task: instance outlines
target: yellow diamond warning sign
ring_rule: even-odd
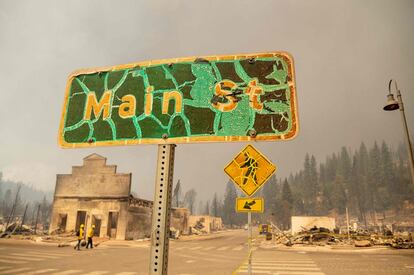
[[[247,145],[225,168],[224,171],[243,192],[248,196],[253,195],[269,178],[276,170],[276,166],[270,162],[267,158],[251,145]]]
[[[237,198],[236,201],[236,212],[258,212],[262,213],[264,210],[264,199],[262,198]]]

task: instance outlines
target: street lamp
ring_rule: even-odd
[[[413,185],[414,183],[414,159],[413,155],[412,146],[410,139],[408,128],[404,111],[404,108],[402,99],[400,91],[397,86],[397,82],[395,80],[391,79],[389,82],[389,93],[387,96],[387,104],[382,108],[386,111],[391,111],[395,110],[400,109],[404,128],[406,137],[406,141],[408,148],[407,147],[408,153],[408,160],[411,172],[412,180]],[[394,98],[394,96],[391,92],[391,88],[392,82],[394,82],[397,95],[397,102]]]

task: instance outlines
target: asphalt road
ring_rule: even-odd
[[[65,247],[59,248],[55,245],[35,244],[23,241],[0,240],[0,274],[116,274],[121,275],[148,274],[149,256],[149,242],[107,242],[92,250],[75,251],[72,247]],[[253,274],[303,275],[342,274],[414,274],[414,251],[370,249],[362,250],[333,250],[329,252],[318,252],[303,248],[282,249],[267,245],[261,238],[256,238],[253,254]],[[198,274],[247,274],[247,267],[246,263],[247,249],[246,245],[247,231],[240,230],[224,232],[204,237],[192,237],[170,242],[169,274],[185,275]]]

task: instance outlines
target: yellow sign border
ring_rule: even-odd
[[[295,80],[294,61],[290,53],[282,51],[269,52],[248,54],[225,55],[205,56],[198,56],[157,60],[132,63],[122,65],[85,69],[77,70],[70,74],[66,85],[66,89],[60,122],[58,137],[58,144],[63,148],[92,148],[100,146],[114,146],[125,145],[148,144],[166,144],[187,143],[210,142],[229,142],[252,141],[265,141],[290,140],[296,137],[299,130]],[[288,82],[290,90],[290,104],[292,111],[292,127],[291,131],[284,135],[276,136],[258,136],[254,137],[248,136],[209,136],[191,137],[169,138],[165,140],[161,138],[157,139],[124,140],[104,141],[99,141],[91,143],[69,143],[65,141],[63,136],[64,124],[66,116],[68,100],[72,81],[75,77],[81,74],[93,74],[99,72],[103,72],[131,68],[139,66],[146,66],[182,62],[192,62],[197,58],[202,58],[211,61],[230,60],[247,58],[274,57],[277,56],[285,59],[288,65],[288,71],[291,81]]]
[[[240,149],[239,153],[225,166],[224,171],[229,177],[232,181],[245,195],[249,197],[252,196],[259,190],[263,187],[272,175],[276,173],[277,169],[277,166],[265,156],[265,155],[252,145],[251,144],[247,144],[241,151]],[[268,175],[264,181],[264,183],[257,189],[252,194],[248,194],[242,189],[240,187],[234,180],[231,175],[227,173],[226,168],[230,166],[238,155],[242,152],[248,148],[248,147],[252,147],[255,151],[259,152],[262,157],[274,166],[274,171]]]
[[[246,212],[263,213],[264,211],[264,198],[258,197],[260,198],[255,198],[247,197],[245,198],[236,198],[236,208],[236,212],[241,212],[239,213]],[[252,200],[252,199],[256,200],[260,200],[262,204],[260,205],[262,206],[260,211],[253,210],[249,210],[239,209],[237,208],[238,206],[238,202],[241,200]]]

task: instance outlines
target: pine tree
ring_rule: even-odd
[[[349,189],[350,196],[350,200],[352,208],[350,209],[358,213],[359,219],[360,221],[364,221],[366,225],[365,211],[366,213],[365,204],[365,195],[363,183],[361,174],[361,170],[360,161],[356,153],[353,158],[353,164],[351,173],[350,190]]]
[[[262,195],[266,204],[269,207],[265,207],[265,214],[270,217],[275,210],[275,205],[277,198],[277,179],[274,174],[264,186],[262,189]]]
[[[184,198],[184,202],[187,208],[189,209],[191,214],[194,214],[195,212],[195,208],[196,196],[197,194],[195,190],[193,189],[191,189],[185,193]]]
[[[214,195],[211,205],[211,213],[214,217],[218,217],[219,215],[219,202],[217,197],[217,193],[214,193]]]
[[[210,205],[209,200],[207,200],[205,205],[204,214],[206,215],[210,215]]]
[[[173,200],[175,204],[175,207],[179,207],[181,206],[180,199],[182,191],[181,189],[181,185],[180,178],[177,182],[173,192]]]
[[[223,211],[224,223],[229,225],[232,226],[237,223],[236,222],[237,218],[235,214],[235,202],[237,197],[237,193],[234,184],[230,181],[226,184],[226,189],[224,197],[223,206]]]
[[[369,198],[370,208],[372,212],[372,216],[376,224],[375,218],[375,214],[378,208],[378,190],[380,185],[381,179],[381,167],[380,150],[376,141],[373,147],[369,153],[369,166],[368,183],[370,191],[369,193]]]
[[[290,227],[290,223],[291,219],[294,200],[288,181],[285,179],[283,184],[281,196],[280,223],[279,223],[283,229],[289,229]]]

